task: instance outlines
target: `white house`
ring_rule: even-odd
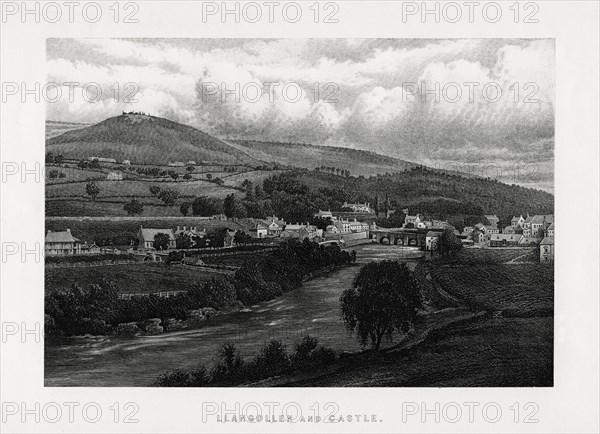
[[[439,243],[439,233],[437,232],[429,231],[426,235],[426,242],[425,247],[427,251],[435,251],[438,249]]]
[[[351,203],[344,202],[342,208],[348,208],[352,209],[352,212],[359,213],[372,213],[373,211],[370,207],[370,203],[355,203],[349,204]]]
[[[554,262],[554,237],[545,237],[540,243],[540,262]]]
[[[109,172],[106,179],[110,181],[116,181],[123,180],[123,176],[121,173],[115,172]]]

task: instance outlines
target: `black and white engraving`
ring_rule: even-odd
[[[549,39],[49,39],[46,46],[48,79],[46,115],[45,204],[45,386],[331,387],[338,386],[445,387],[554,386],[554,83],[555,41]]]

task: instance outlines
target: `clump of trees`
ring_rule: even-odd
[[[422,307],[422,298],[416,282],[407,266],[394,261],[371,262],[362,268],[356,277],[351,288],[346,289],[341,296],[340,301],[343,321],[350,332],[355,332],[360,343],[364,346],[370,345],[374,350],[379,350],[383,340],[391,342],[395,333],[406,334],[416,322],[418,310]]]
[[[91,197],[92,201],[95,201],[100,192],[100,188],[97,186],[95,182],[88,182],[86,185],[86,193]]]
[[[233,386],[252,381],[256,381],[294,370],[305,371],[314,371],[324,364],[334,361],[337,357],[336,353],[332,350],[318,345],[317,338],[306,335],[295,344],[293,353],[289,354],[284,344],[277,340],[271,340],[265,343],[258,354],[248,362],[245,362],[235,345],[226,342],[219,350],[217,361],[210,371],[203,366],[188,372],[179,370],[167,372],[158,377],[154,385],[161,387],[191,387],[214,386]]]
[[[143,213],[144,209],[142,203],[135,199],[132,199],[132,200],[124,205],[124,211],[126,211],[129,216],[138,215],[142,213]]]

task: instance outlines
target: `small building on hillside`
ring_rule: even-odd
[[[101,253],[101,251],[99,247],[93,242],[92,244],[88,244],[86,243],[81,245],[80,250],[81,254],[97,254]]]
[[[72,235],[70,229],[66,229],[65,231],[58,231],[56,232],[48,231],[45,238],[45,254],[50,256],[63,255],[71,255],[80,254],[81,250],[80,249],[81,244],[79,239],[78,239]]]
[[[545,237],[540,243],[540,262],[554,262],[554,237]]]
[[[224,239],[223,244],[224,242],[224,247],[229,248],[236,246],[235,241],[235,236],[237,232],[238,231],[234,230],[227,229]]]
[[[180,161],[175,161],[177,162],[170,162],[169,161],[168,166],[173,167],[184,167],[185,165],[185,163]]]
[[[176,239],[174,233],[171,228],[165,229],[144,228],[141,226],[137,233],[138,245],[141,248],[149,249],[154,248],[155,237],[159,234],[164,234],[168,236],[168,248],[172,249],[176,248]]]
[[[174,229],[174,234],[176,238],[180,236],[187,236],[191,238],[197,237],[204,238],[207,234],[206,230],[202,229],[198,229],[197,226],[177,226],[175,230]]]
[[[118,181],[123,180],[123,176],[121,173],[115,172],[109,172],[106,179],[109,181]]]
[[[131,165],[131,161],[127,159],[123,160],[122,163],[123,165],[127,165],[127,166]]]
[[[429,231],[426,235],[426,239],[425,248],[428,251],[437,251],[439,247],[439,239],[440,233],[438,232]]]

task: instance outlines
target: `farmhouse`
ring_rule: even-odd
[[[540,262],[554,262],[554,237],[545,237],[540,243]]]
[[[267,224],[267,231],[269,236],[279,236],[282,231],[285,224],[286,223],[282,221],[277,218],[278,217],[273,216],[272,218],[271,216],[271,222]]]
[[[48,231],[45,238],[45,255],[72,255],[81,253],[80,246],[80,240],[74,237],[71,233],[70,229],[66,229],[66,231],[60,231],[56,232]]]
[[[158,234],[165,234],[169,237],[168,247],[174,249],[176,246],[176,239],[174,234],[171,229],[164,229],[144,228],[141,225],[138,231],[137,236],[140,248],[145,248],[147,249],[154,248],[154,244],[155,238]]]

